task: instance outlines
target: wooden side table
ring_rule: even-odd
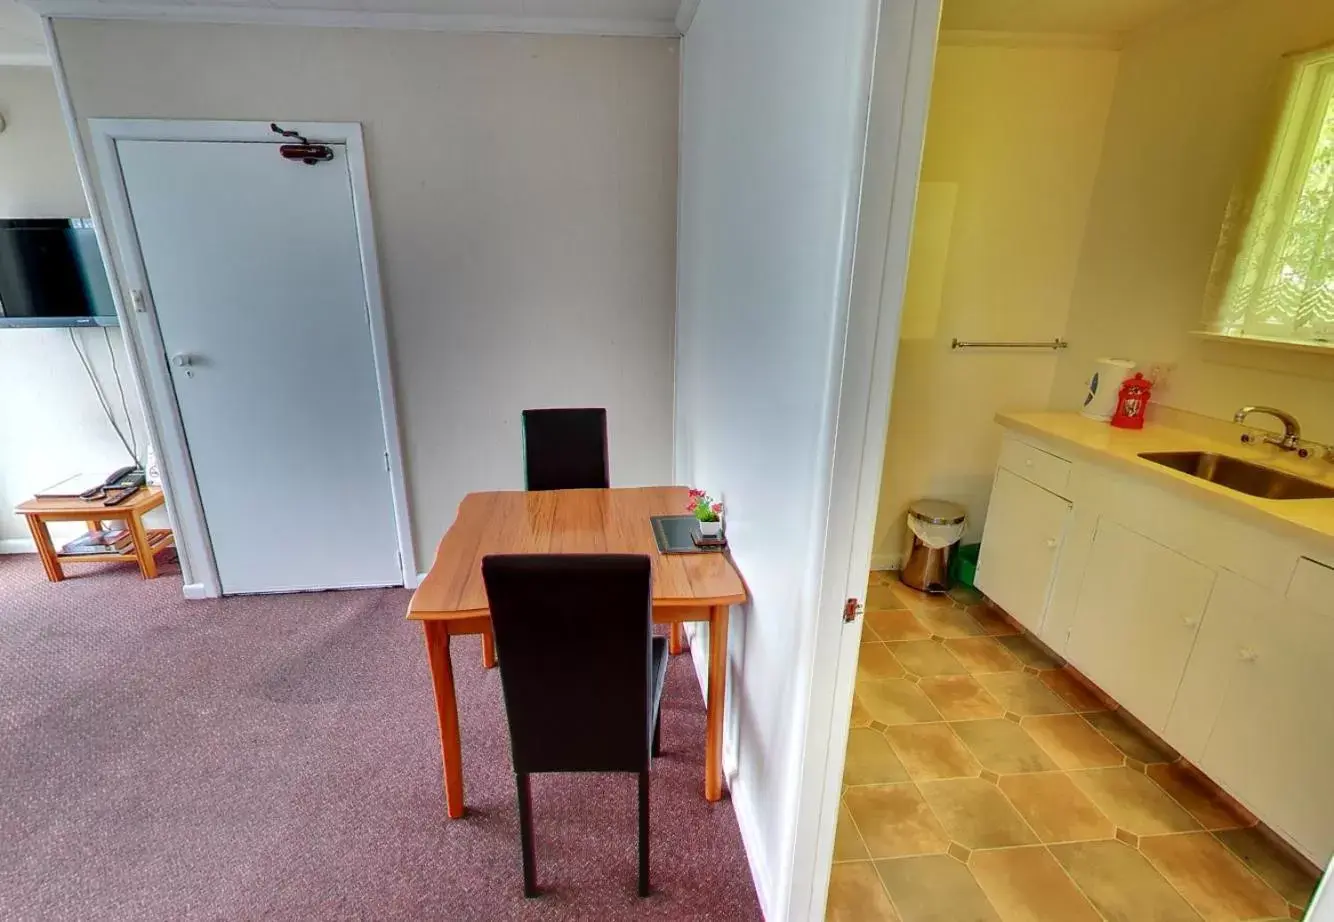
[[[100,500],[89,501],[80,499],[33,499],[20,504],[15,511],[26,519],[48,579],[55,583],[64,579],[63,563],[136,562],[144,579],[157,578],[156,554],[174,544],[172,531],[165,529],[147,530],[142,522],[144,514],[163,505],[164,497],[160,486],[143,487],[129,499],[117,506],[106,507]],[[52,543],[48,527],[49,522],[78,521],[85,522],[91,531],[101,531],[106,521],[123,521],[133,541],[125,553],[60,555]]]

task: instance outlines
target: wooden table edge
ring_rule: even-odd
[[[701,609],[705,612],[698,620],[708,620],[708,609],[718,606],[746,603],[749,597],[745,592],[723,596],[694,598],[656,599],[652,602],[655,615],[661,610],[680,609]],[[433,621],[465,621],[477,618],[489,618],[490,613],[488,608],[442,611],[429,610],[415,611],[410,608],[405,616],[405,620],[418,622]]]
[[[155,485],[143,489],[142,495],[136,495],[118,506],[106,506],[100,501],[79,500],[83,505],[67,509],[47,509],[37,505],[44,502],[61,503],[66,502],[73,503],[77,500],[45,500],[34,498],[26,500],[14,507],[14,515],[36,516],[53,521],[86,521],[97,517],[88,513],[103,512],[102,518],[109,521],[123,520],[128,514],[136,512],[148,512],[165,504],[165,494]]]

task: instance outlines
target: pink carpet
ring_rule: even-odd
[[[652,782],[653,897],[635,898],[635,784],[633,776],[537,776],[533,782],[541,899],[521,897],[517,818],[498,672],[480,669],[480,643],[470,638],[455,645],[469,815],[459,822],[444,819],[438,740],[421,631],[402,620],[409,594],[399,589],[184,602],[178,574],[143,583],[131,567],[72,566],[70,580],[47,584],[35,557],[0,557],[0,919],[376,919],[759,919],[760,913],[730,803],[708,804],[702,798],[704,717],[701,695],[687,656],[671,662],[663,713],[663,756],[654,763]]]

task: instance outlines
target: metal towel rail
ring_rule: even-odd
[[[1015,348],[1030,349],[1045,349],[1060,350],[1068,348],[1068,342],[1058,338],[1047,341],[962,341],[956,338],[952,340],[951,349],[994,348],[1001,349]]]

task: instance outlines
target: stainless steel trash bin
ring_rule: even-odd
[[[942,500],[924,499],[911,503],[908,513],[912,543],[901,574],[901,580],[907,586],[929,593],[945,593],[948,589],[948,570],[950,558],[958,544],[957,540],[943,547],[933,548],[924,543],[912,527],[913,519],[920,525],[930,527],[956,528],[964,523],[966,516],[966,509],[958,504]]]

